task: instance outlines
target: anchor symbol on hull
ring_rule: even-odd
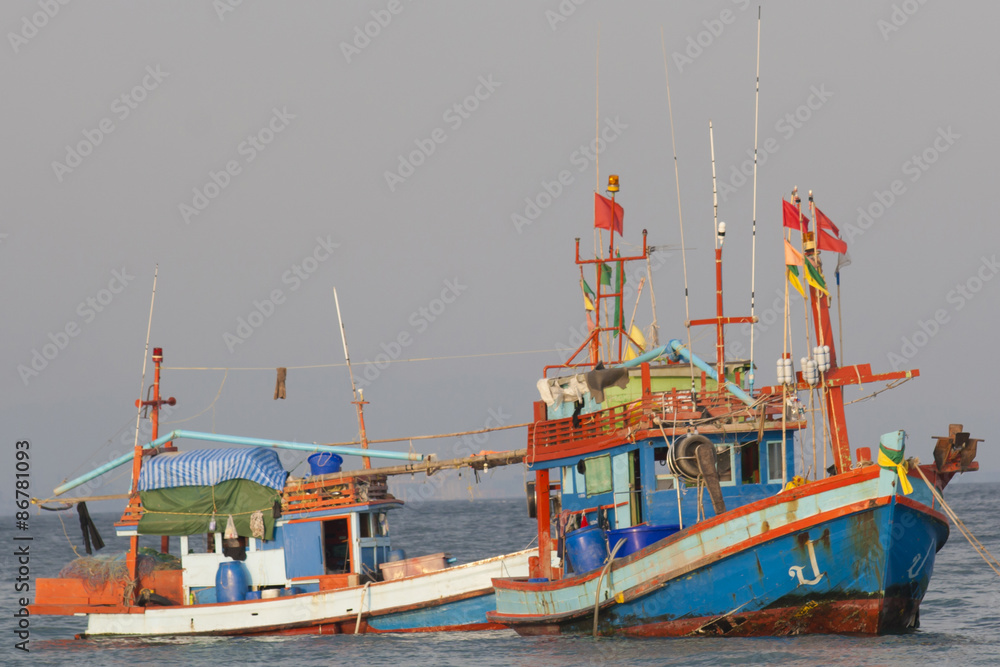
[[[934,546],[933,541],[928,547],[927,551],[922,558],[919,554],[914,556],[913,560],[909,569],[908,570],[908,574],[911,579],[915,578],[920,569],[928,559]]]
[[[814,577],[808,580],[803,577],[803,572],[807,566],[791,566],[789,570],[789,576],[794,578],[797,577],[799,585],[814,585],[819,583],[822,579],[825,573],[820,572],[818,566],[814,548],[814,541],[809,541],[805,542],[807,547]]]

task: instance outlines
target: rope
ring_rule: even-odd
[[[559,352],[558,348],[537,350],[459,355],[377,361],[362,361],[359,365],[376,365],[458,359],[479,358],[555,352]],[[183,367],[161,366],[161,369],[174,371],[183,370],[216,371],[274,371],[277,366],[257,367]],[[295,366],[284,366],[289,370],[314,369],[340,367],[344,367],[347,363],[331,363],[329,364],[319,364]]]
[[[605,565],[599,577],[595,597],[594,617],[593,628],[593,637],[598,638],[598,623],[599,615],[600,595],[602,588],[602,583],[605,576],[608,572],[618,551],[626,542],[626,538],[621,538],[617,543],[611,552]]]
[[[529,426],[532,422],[502,426],[491,428],[451,433],[419,436],[411,436],[387,439],[370,439],[366,441],[369,443],[384,443],[399,442],[411,440],[420,440],[462,436],[524,427]],[[323,446],[344,446],[360,444],[360,441],[351,441],[347,442],[325,443]]]
[[[184,419],[171,421],[162,423],[163,426],[187,422],[197,418],[204,414],[213,408],[221,396],[222,391],[227,378],[229,369],[227,368],[219,388],[217,394],[210,404],[202,411],[195,415]]]
[[[915,464],[910,467],[915,468],[923,480],[927,485],[933,496],[940,504],[945,513],[955,525],[992,570],[1000,577],[1000,563],[971,532],[947,503],[939,492],[929,481],[923,471],[919,466],[919,460],[915,458]]]
[[[354,634],[358,634],[365,601],[371,581],[367,581],[363,587],[361,600],[355,626]]]

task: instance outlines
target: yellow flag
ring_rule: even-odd
[[[786,270],[787,278],[793,287],[805,298],[805,293],[799,278],[800,267],[803,267],[803,256],[793,248],[786,238],[784,243]]]
[[[584,293],[583,298],[584,298],[585,310],[590,311],[595,310],[594,304],[588,296]]]
[[[642,331],[633,324],[629,336],[634,343],[630,342],[625,355],[625,360],[627,361],[635,358],[645,350],[646,342]]]

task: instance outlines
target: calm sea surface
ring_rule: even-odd
[[[73,635],[85,629],[84,619],[41,616],[31,618],[30,655],[14,649],[15,578],[13,517],[0,517],[0,539],[4,540],[0,568],[0,610],[4,618],[0,664],[24,661],[36,665],[112,665],[173,664],[191,666],[240,663],[248,665],[505,665],[546,666],[606,664],[631,665],[663,665],[790,664],[831,665],[925,664],[1000,665],[1000,581],[956,530],[938,556],[929,592],[921,608],[921,629],[907,635],[883,637],[811,636],[785,638],[599,639],[572,637],[521,638],[512,632],[304,637],[75,640]],[[523,499],[430,502],[392,514],[390,519],[394,545],[405,548],[410,556],[446,550],[463,562],[525,547],[535,535]],[[82,552],[79,524],[75,512],[45,513],[31,516],[31,577],[52,577],[73,555],[63,528]],[[1000,484],[950,486],[946,498],[966,524],[994,554],[1000,556]],[[105,552],[122,549],[126,540],[115,538],[111,525],[117,515],[95,515],[95,520],[107,544]]]

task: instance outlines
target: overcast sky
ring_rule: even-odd
[[[713,314],[712,193],[708,122],[714,122],[720,218],[727,222],[725,303],[729,315],[750,314],[752,189],[748,176],[754,136],[754,81],[757,2],[281,2],[246,1],[57,3],[3,2],[3,96],[0,264],[4,311],[0,393],[4,469],[13,470],[15,441],[31,441],[31,494],[39,496],[131,447],[154,267],[160,265],[150,345],[164,347],[167,367],[227,367],[230,371],[165,370],[162,391],[178,398],[173,427],[309,442],[353,441],[357,428],[346,367],[293,368],[343,363],[332,290],[336,285],[357,376],[381,353],[395,359],[468,357],[367,367],[367,433],[373,439],[468,430],[529,421],[542,366],[560,361],[583,321],[572,239],[589,249],[597,168],[590,146],[595,136],[595,66],[599,47],[600,188],[610,173],[620,174],[626,244],[680,242],[660,30],[664,33],[677,141],[693,318]],[[779,200],[798,185],[840,226],[854,262],[842,272],[843,361],[871,363],[874,372],[917,367],[921,378],[849,409],[851,446],[875,445],[879,434],[901,428],[910,434],[906,453],[930,461],[932,439],[957,421],[981,439],[979,481],[997,480],[994,383],[1000,235],[991,198],[996,191],[998,12],[995,3],[906,2],[763,2],[757,226],[758,383],[772,383],[781,346],[782,251]],[[654,281],[662,339],[685,337],[680,253],[658,254]],[[524,446],[525,430],[499,432],[471,448],[496,450]],[[522,472],[497,472],[493,492],[520,493]],[[415,449],[454,457],[458,440],[416,442]],[[271,400],[277,366],[289,366],[286,401]],[[88,492],[122,493],[129,480],[119,472]],[[712,332],[696,332],[696,352],[713,356]],[[795,305],[796,359],[803,350],[801,306]],[[749,350],[747,333],[731,326],[728,340]],[[636,320],[643,327],[651,322],[647,290]],[[14,510],[10,484],[3,484],[4,513]],[[846,389],[849,401],[878,388]],[[466,478],[438,495],[460,493]]]

